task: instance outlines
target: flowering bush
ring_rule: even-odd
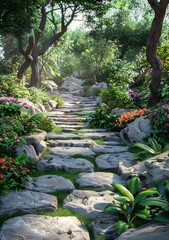
[[[114,123],[114,126],[118,129],[120,130],[126,127],[126,126],[137,118],[141,116],[143,116],[147,113],[148,109],[144,108],[142,109],[135,110],[132,112],[126,112],[121,115]]]
[[[0,126],[0,153],[7,154],[14,154],[14,150],[17,145],[21,144],[25,144],[25,140],[16,133],[13,129],[13,127],[8,125],[3,124],[1,125]]]
[[[154,133],[157,137],[161,137],[167,140],[168,140],[169,136],[169,104],[159,104],[157,109],[152,110],[148,112],[147,117],[150,121],[150,123],[151,127],[154,132]]]
[[[6,192],[11,189],[15,189],[18,190],[25,186],[24,185],[26,178],[27,178],[30,171],[27,167],[28,159],[26,156],[22,155],[21,155],[15,159],[9,158],[11,157],[6,157],[0,158],[0,193]]]

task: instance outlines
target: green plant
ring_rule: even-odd
[[[27,177],[30,172],[30,171],[27,167],[28,159],[26,156],[22,155],[23,156],[16,157],[15,159],[8,157],[6,157],[0,158],[0,184],[1,188],[0,189],[0,193],[3,193],[13,189],[19,190],[24,187],[24,184]]]
[[[97,107],[94,113],[90,113],[87,118],[86,120],[89,124],[90,126],[95,127],[111,129],[113,130],[113,127],[112,122],[113,122],[118,118],[115,115],[111,114],[110,113],[109,107],[105,104],[103,103],[98,107]]]
[[[24,129],[24,127],[20,121],[9,116],[5,116],[1,118],[0,119],[0,128],[4,130],[1,131],[6,130],[13,131],[17,133],[19,137],[20,136],[23,135]]]
[[[130,123],[132,122],[137,118],[141,116],[144,116],[146,114],[147,110],[146,108],[142,108],[144,109],[140,109],[128,112],[124,112],[121,116],[117,118],[115,122],[113,123],[116,128],[118,131],[124,128]]]
[[[21,144],[25,144],[25,140],[21,137],[15,132],[13,127],[9,125],[3,124],[1,124],[0,127],[0,153],[3,154],[14,154],[14,150],[17,145]]]
[[[153,131],[155,136],[160,137],[161,137],[167,140],[169,137],[169,104],[165,104],[162,103],[158,105],[157,108],[148,112],[147,117],[150,121],[150,125]]]
[[[50,132],[54,130],[56,126],[54,122],[50,117],[46,116],[46,114],[42,112],[37,113],[33,114],[30,118],[30,120],[36,123],[37,128],[45,131]]]
[[[6,116],[13,116],[11,117],[16,118],[20,116],[22,111],[24,110],[24,107],[17,103],[13,102],[3,101],[5,102],[0,102],[0,118]]]
[[[143,150],[144,151],[139,153],[142,154],[144,154],[145,151],[147,154],[147,152],[153,155],[157,155],[163,153],[161,152],[169,151],[169,144],[167,144],[163,149],[162,146],[155,140],[157,139],[151,138],[148,139],[148,143],[147,145],[143,143],[134,143],[133,146],[137,147]]]
[[[143,191],[140,190],[140,179],[136,177],[130,180],[128,189],[122,185],[117,183],[112,184],[116,190],[121,194],[119,195],[114,196],[114,198],[117,202],[110,204],[106,207],[106,210],[111,211],[118,214],[120,219],[116,224],[116,230],[118,234],[120,234],[130,228],[136,227],[138,224],[138,219],[142,219],[146,221],[151,219],[152,215],[151,209],[147,207],[147,205],[143,203],[152,196],[154,196],[159,193],[158,192],[157,190],[153,188],[147,189]]]
[[[121,84],[113,83],[111,80],[109,86],[107,89],[105,89],[101,90],[100,95],[101,98],[103,103],[104,103],[109,107],[110,111],[114,108],[132,108],[134,107],[134,103],[130,95],[127,90],[127,86],[123,85],[125,84]]]

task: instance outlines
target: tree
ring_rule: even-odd
[[[89,11],[94,10],[100,13],[104,10],[106,6],[105,1],[97,0],[92,1],[70,0],[65,1],[49,0],[44,1],[44,0],[35,1],[31,0],[23,0],[25,1],[17,0],[12,0],[8,1],[4,0],[0,0],[0,4],[2,2],[3,13],[0,16],[0,28],[2,25],[1,34],[11,34],[17,38],[20,53],[24,56],[25,60],[21,66],[18,72],[18,78],[22,79],[28,68],[30,65],[32,73],[31,75],[30,86],[40,87],[40,78],[39,69],[38,58],[46,53],[50,47],[62,37],[66,31],[67,31],[68,27],[79,12],[87,10]],[[48,21],[52,24],[53,30],[48,38],[42,44],[41,39],[45,31],[46,24]],[[28,42],[26,47],[25,42],[23,29],[26,29],[26,33],[29,33]],[[24,21],[27,24],[24,28]],[[10,20],[8,23],[8,19],[12,19],[12,23]],[[12,3],[12,6],[9,4]]]
[[[161,84],[162,68],[162,63],[160,59],[157,55],[157,49],[161,35],[163,23],[166,12],[167,7],[169,3],[169,0],[160,0],[162,1],[156,0],[148,0],[148,2],[153,10],[154,10],[155,15],[152,23],[146,46],[146,53],[147,59],[151,66],[152,66],[151,81],[150,85],[149,87],[151,92],[149,100],[149,106],[152,106],[156,104],[160,101],[161,97],[159,90],[160,82]]]

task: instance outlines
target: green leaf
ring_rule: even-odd
[[[169,191],[167,187],[162,184],[163,183],[158,182],[156,185],[157,188],[161,196],[162,196],[168,200],[169,202]]]
[[[126,231],[129,227],[129,226],[126,222],[122,221],[118,221],[116,225],[116,232],[119,234],[121,234]]]
[[[114,196],[114,199],[120,202],[127,203],[131,202],[131,201],[128,197],[122,196]]]
[[[164,209],[168,207],[169,205],[169,203],[166,201],[162,199],[156,198],[150,198],[146,199],[140,202],[140,205],[145,206],[156,206],[164,208]]]
[[[134,201],[134,197],[127,188],[126,188],[122,185],[118,183],[113,183],[112,185],[123,195],[127,197],[132,201]]]
[[[129,190],[133,195],[138,192],[140,185],[140,179],[137,177],[135,177],[131,179],[129,183]]]
[[[108,206],[104,209],[107,211],[112,211],[116,213],[123,213],[123,211],[120,206],[121,205],[114,205],[116,204],[112,205],[114,204]]]
[[[153,150],[154,150],[156,154],[162,153],[161,152],[161,145],[157,143],[159,142],[155,141],[157,140],[153,138],[149,138],[148,141],[148,142]]]
[[[144,150],[153,154],[154,156],[156,153],[153,149],[146,145],[142,143],[136,143],[132,145],[139,148],[140,148]]]
[[[135,216],[136,216],[143,219],[148,220],[150,220],[150,215],[148,211],[146,210],[138,210],[137,212],[136,210]]]
[[[158,216],[153,219],[156,221],[169,222],[169,213],[167,212],[161,212],[157,215]]]
[[[151,196],[158,193],[158,191],[153,189],[150,189],[143,191],[138,194],[135,199],[135,204],[140,202],[146,198],[146,197]]]
[[[169,144],[168,144],[163,148],[163,152],[169,151]]]

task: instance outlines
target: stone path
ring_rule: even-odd
[[[0,229],[1,240],[15,240],[19,239],[30,240],[54,240],[59,239],[67,240],[71,239],[78,240],[83,240],[96,239],[100,234],[112,240],[117,236],[113,225],[117,219],[109,213],[104,211],[105,207],[114,200],[112,182],[125,183],[122,178],[118,173],[118,166],[121,161],[125,167],[131,167],[138,161],[132,154],[128,152],[128,147],[123,145],[119,137],[119,133],[112,132],[108,132],[103,129],[90,129],[84,121],[87,113],[93,111],[97,103],[95,99],[89,98],[78,97],[63,93],[62,96],[65,101],[64,107],[58,110],[49,113],[49,116],[64,130],[61,132],[53,132],[48,134],[47,141],[48,150],[49,154],[43,157],[39,162],[37,166],[37,171],[54,170],[63,170],[69,173],[73,173],[77,175],[75,185],[69,179],[52,174],[28,179],[26,189],[18,193],[12,191],[5,195],[0,196],[0,215],[10,215],[17,214],[19,217],[14,217],[4,222]],[[79,221],[77,217],[51,217],[44,215],[36,215],[39,211],[56,212],[58,207],[57,192],[67,192],[68,195],[63,202],[63,208],[69,209],[76,214],[81,214],[87,219],[91,220],[90,227],[93,232],[94,237],[90,238],[87,228]],[[102,145],[96,144],[98,139],[103,141]]]

